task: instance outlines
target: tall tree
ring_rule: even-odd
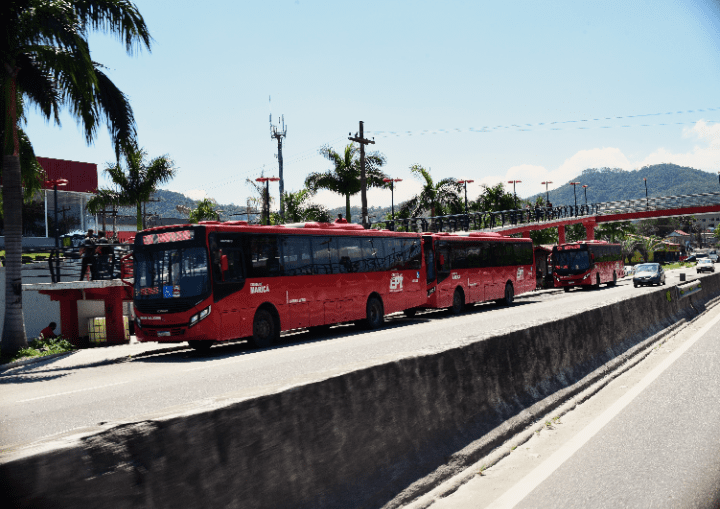
[[[482,191],[476,200],[472,201],[469,205],[470,210],[484,212],[496,212],[515,209],[515,199],[513,194],[506,191],[504,184],[500,183],[494,186],[482,185]]]
[[[86,206],[87,209],[91,214],[96,215],[102,213],[103,221],[103,229],[106,230],[106,215],[103,211],[107,210],[107,206],[112,208],[112,232],[116,231],[117,206],[123,201],[121,193],[116,190],[106,188],[102,188],[97,190],[95,195],[87,201]]]
[[[144,20],[135,6],[127,0],[8,0],[0,8],[0,23],[3,43],[0,47],[2,62],[2,121],[3,152],[2,168],[6,258],[5,318],[1,345],[3,353],[11,355],[27,345],[22,313],[21,242],[22,225],[21,136],[19,125],[23,119],[24,102],[34,105],[41,114],[59,124],[59,109],[66,105],[82,127],[88,144],[94,139],[99,124],[105,118],[116,153],[135,136],[134,119],[128,100],[102,70],[102,66],[91,59],[88,38],[91,31],[108,32],[117,35],[131,55],[137,47],[144,46],[149,49],[151,38]]]
[[[288,222],[302,222],[307,221],[330,222],[330,216],[327,208],[309,201],[315,193],[308,189],[302,189],[296,192],[286,191],[283,197],[285,208],[285,220]],[[273,213],[270,220],[274,224],[282,224],[280,215]]]
[[[173,161],[166,155],[157,157],[147,162],[147,152],[130,144],[124,148],[123,153],[127,168],[123,168],[120,163],[108,163],[104,170],[120,191],[120,205],[136,206],[137,228],[138,232],[143,229],[143,223],[142,204],[150,199],[152,193],[157,192],[158,186],[169,181],[176,175],[177,171]]]
[[[411,172],[422,182],[423,186],[421,192],[409,200],[400,204],[398,217],[419,217],[424,212],[429,212],[431,217],[448,214],[459,214],[464,212],[464,205],[461,196],[463,185],[458,183],[455,178],[446,178],[436,182],[431,177],[429,170],[417,164],[410,167]]]
[[[210,220],[219,221],[219,215],[215,208],[218,205],[214,201],[208,198],[206,198],[199,202],[197,207],[189,212],[189,223],[197,223],[200,221]]]
[[[333,169],[328,171],[311,173],[305,180],[305,186],[314,192],[320,189],[329,190],[346,197],[346,221],[351,222],[350,203],[350,196],[357,194],[361,191],[361,172],[358,146],[353,143],[347,145],[342,153],[338,153],[328,146],[323,147],[319,151],[321,155],[333,163]],[[365,155],[366,167],[366,181],[368,187],[384,187],[383,179],[389,177],[379,169],[386,164],[386,157],[377,151]]]

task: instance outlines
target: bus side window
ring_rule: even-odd
[[[242,259],[242,252],[240,249],[232,248],[225,248],[221,253],[227,257],[228,268],[224,273],[224,282],[240,282],[244,279],[244,275]]]
[[[453,269],[463,269],[467,268],[467,250],[465,246],[459,243],[453,245],[451,250],[452,258],[451,265]]]
[[[385,267],[385,254],[384,245],[381,238],[375,237],[362,237],[362,243],[363,247],[362,251],[364,271],[370,272],[386,270]]]
[[[438,242],[436,251],[437,255],[436,261],[437,263],[437,275],[438,283],[448,277],[450,273],[451,262],[450,255],[450,245],[446,242]]]
[[[250,259],[248,265],[248,277],[253,278],[277,276],[282,273],[278,250],[278,237],[274,235],[251,235],[249,238],[249,249]]]
[[[332,274],[332,265],[333,237],[313,236],[311,239],[313,255],[313,274]]]
[[[291,235],[281,237],[283,258],[284,275],[307,275],[312,274],[312,251],[310,238],[306,236]]]
[[[467,264],[468,268],[481,268],[481,249],[480,245],[476,243],[472,243],[467,249]]]

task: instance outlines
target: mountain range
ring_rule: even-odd
[[[646,190],[645,185],[646,181],[648,196],[653,197],[692,194],[720,191],[720,182],[716,174],[673,164],[656,164],[632,171],[627,171],[615,168],[597,168],[587,169],[571,181],[581,183],[575,187],[568,183],[549,192],[549,199],[553,205],[573,205],[575,201],[574,187],[578,204],[585,204],[585,190],[581,185],[587,185],[587,202],[591,203],[644,198]],[[159,190],[153,197],[153,201],[147,203],[147,212],[152,213],[164,218],[186,218],[187,216],[176,209],[177,204],[194,209],[199,202],[180,193],[166,190]],[[221,210],[220,216],[222,220],[237,219],[246,219],[245,207],[232,204],[218,204],[217,209]],[[380,220],[390,212],[390,207],[369,207],[369,213],[372,221]],[[352,222],[360,222],[360,207],[351,207]],[[344,207],[329,210],[331,217],[336,217],[340,213],[344,214]],[[538,196],[545,198],[545,192],[524,198],[534,203]],[[121,214],[134,215],[134,209],[123,208]],[[469,196],[470,200],[477,198]]]

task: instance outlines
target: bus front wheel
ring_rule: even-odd
[[[381,327],[384,322],[384,313],[382,301],[376,297],[371,297],[368,301],[366,307],[366,319],[364,324],[367,329],[376,329]]]
[[[253,335],[251,339],[252,343],[258,348],[267,348],[273,344],[279,336],[279,331],[275,320],[272,314],[267,309],[261,309],[256,312],[253,324]]]

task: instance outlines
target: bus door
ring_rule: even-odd
[[[502,275],[498,273],[497,266],[497,251],[502,247],[500,243],[496,242],[484,242],[481,247],[482,259],[482,264],[481,275],[484,291],[484,300],[496,299],[501,297],[498,293],[497,289],[498,285],[498,281],[502,279]]]
[[[436,292],[440,292],[437,296],[437,306],[444,307],[451,305],[454,290],[451,278],[451,247],[449,243],[445,241],[438,241],[436,244],[435,254],[436,260],[436,268],[437,288]]]
[[[479,302],[485,300],[485,286],[483,272],[485,269],[481,268],[481,243],[471,243],[467,249],[467,263],[468,267],[467,274],[468,295],[467,302]]]
[[[426,268],[426,276],[427,288],[430,289],[436,285],[436,265],[435,261],[433,240],[431,236],[422,236],[424,257]]]

